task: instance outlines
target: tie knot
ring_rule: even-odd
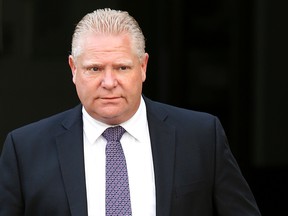
[[[125,132],[125,129],[123,127],[119,126],[114,126],[116,127],[110,127],[105,130],[102,135],[103,135],[104,138],[109,142],[113,141],[117,141],[119,142],[122,136]]]

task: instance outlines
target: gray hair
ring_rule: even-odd
[[[109,8],[99,9],[87,14],[82,19],[76,26],[74,33],[72,37],[72,48],[71,53],[74,58],[76,58],[82,53],[81,46],[81,38],[83,41],[83,36],[88,33],[92,33],[109,34],[118,35],[124,33],[128,33],[131,38],[132,46],[137,56],[141,59],[145,52],[145,38],[141,29],[136,20],[125,11],[113,10]]]

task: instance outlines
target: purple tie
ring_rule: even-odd
[[[131,209],[129,186],[128,176],[125,157],[120,141],[121,137],[125,133],[125,129],[120,126],[110,127],[105,130],[102,135],[107,140],[106,151],[106,216],[132,216]]]

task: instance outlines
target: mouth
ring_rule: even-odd
[[[122,99],[122,97],[120,96],[113,96],[109,97],[101,97],[100,99],[106,102],[112,102]]]

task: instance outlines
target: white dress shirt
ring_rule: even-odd
[[[156,216],[156,205],[155,184],[153,164],[151,146],[146,111],[146,106],[142,97],[139,108],[132,118],[120,125],[126,130],[120,141],[125,155],[127,165],[130,191],[132,214],[134,216]],[[88,211],[88,216],[105,216],[105,153],[106,141],[102,134],[106,128],[110,126],[94,119],[82,108],[83,117],[84,149],[85,171]]]

